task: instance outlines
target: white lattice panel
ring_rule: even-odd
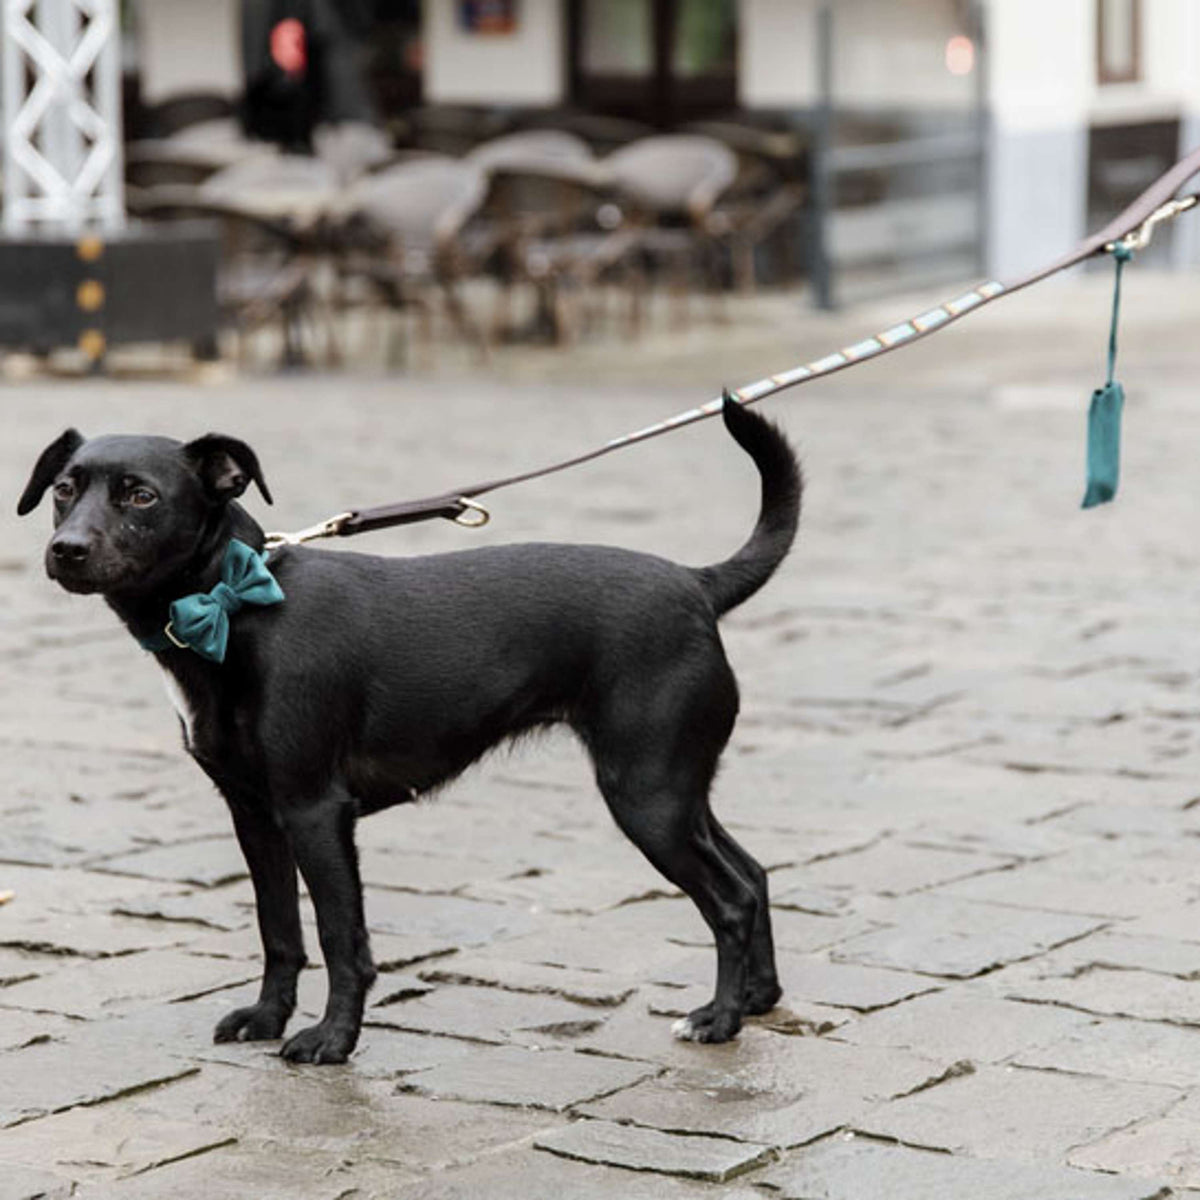
[[[4,231],[9,235],[76,233],[86,228],[119,229],[124,225],[122,178],[119,32],[116,0],[1,0],[4,150]]]

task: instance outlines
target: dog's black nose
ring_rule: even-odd
[[[80,539],[67,537],[62,537],[52,540],[50,547],[51,553],[55,560],[65,563],[80,563],[87,559],[90,552],[90,548],[87,542]]]

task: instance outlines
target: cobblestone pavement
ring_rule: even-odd
[[[346,1067],[288,1067],[269,1045],[212,1046],[215,1019],[250,994],[260,965],[249,888],[222,803],[184,755],[157,673],[98,600],[62,595],[40,573],[48,514],[19,522],[11,512],[34,456],[61,429],[237,433],[256,445],[278,502],[267,523],[290,529],[350,505],[419,494],[561,456],[882,327],[904,304],[821,318],[776,297],[661,343],[499,359],[489,379],[448,370],[439,381],[328,376],[11,382],[3,388],[0,692],[0,944],[0,1197],[393,1198],[781,1197],[785,1200],[1135,1200],[1200,1191],[1200,694],[1196,282],[1133,278],[1120,369],[1130,395],[1123,496],[1107,510],[1079,512],[1085,402],[1102,373],[1105,281],[1090,279],[1009,301],[926,344],[767,405],[801,444],[809,481],[801,541],[773,584],[725,622],[744,707],[715,796],[722,819],[770,869],[786,1004],[720,1048],[674,1042],[669,1022],[708,993],[714,960],[702,922],[612,829],[579,749],[559,736],[495,756],[432,803],[376,815],[359,830],[379,977],[359,1050]],[[757,505],[754,471],[713,422],[495,498],[495,522],[477,535],[441,523],[369,538],[368,549],[403,553],[522,538],[608,541],[704,563],[741,543]],[[315,965],[303,978],[302,1008],[319,1012],[325,981]]]

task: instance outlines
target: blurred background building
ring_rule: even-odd
[[[849,302],[866,293],[988,274],[1003,278],[1058,255],[1118,210],[1200,138],[1200,5],[1191,0],[495,0],[123,0],[120,7],[127,201],[139,217],[218,216],[225,245],[245,245],[247,220],[289,250],[267,310],[300,313],[313,279],[296,260],[330,248],[330,229],[361,218],[407,260],[389,275],[343,256],[336,270],[394,306],[409,303],[422,276],[444,290],[450,316],[469,337],[472,321],[450,284],[487,272],[505,292],[522,280],[539,290],[533,327],[558,338],[590,319],[568,303],[604,281],[626,285],[635,324],[642,292],[656,284],[691,290],[806,282],[821,305]],[[1200,261],[1200,229],[1181,221],[1150,251],[1162,266]],[[44,16],[75,0],[5,0]],[[234,273],[225,273],[226,298],[239,292]],[[259,152],[266,145],[281,153],[268,166]],[[502,313],[488,319],[492,329],[513,321]]]
[[[269,64],[267,27],[294,15],[316,30],[326,52],[318,115],[326,119],[377,118],[405,140],[461,151],[492,124],[552,121],[554,114],[619,118],[661,131],[724,119],[797,135],[798,166],[829,210],[821,248],[843,281],[880,272],[968,275],[976,261],[1001,277],[1057,252],[1132,196],[1200,135],[1200,6],[1185,0],[835,0],[436,0],[142,0],[129,13],[127,65],[141,109],[201,93],[252,101]],[[1197,249],[1180,231],[1164,255],[1174,262],[1195,262]]]

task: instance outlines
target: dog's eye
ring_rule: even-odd
[[[134,487],[127,493],[127,502],[134,507],[146,508],[156,503],[158,498],[153,491],[145,487]]]
[[[75,484],[69,480],[61,480],[54,485],[53,490],[54,497],[61,502],[68,502],[75,497],[76,491]]]

